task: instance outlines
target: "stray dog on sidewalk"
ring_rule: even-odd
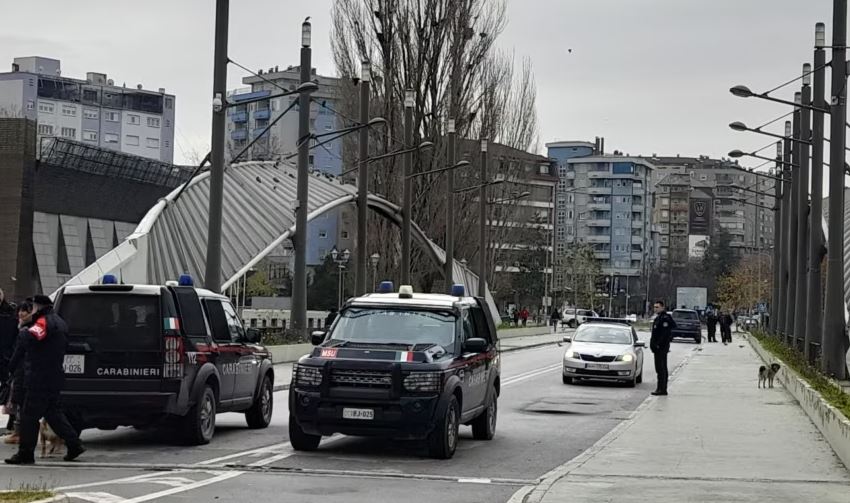
[[[763,387],[768,388],[766,387],[772,388],[774,387],[773,382],[775,377],[781,366],[777,363],[772,363],[769,368],[765,366],[760,366],[758,375],[759,383],[759,388]]]
[[[44,458],[57,453],[57,449],[63,448],[64,442],[52,429],[44,418],[40,422],[39,434],[41,446],[41,457]],[[49,453],[48,450],[48,443],[49,445]]]

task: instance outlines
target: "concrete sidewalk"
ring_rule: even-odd
[[[728,346],[704,343],[679,370],[671,382],[669,397],[650,397],[637,411],[579,457],[551,472],[525,500],[552,503],[568,501],[642,502],[757,502],[850,502],[850,478],[848,472],[790,394],[780,387],[765,390],[757,388],[757,374],[761,361],[741,334]]]

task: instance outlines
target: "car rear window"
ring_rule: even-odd
[[[699,320],[698,316],[696,312],[688,311],[675,311],[671,314],[674,319],[690,320]]]
[[[159,297],[151,295],[105,294],[67,295],[63,296],[59,308],[59,314],[67,323],[71,339],[77,341],[85,341],[96,351],[160,350],[161,341],[161,327],[163,322],[160,312]]]

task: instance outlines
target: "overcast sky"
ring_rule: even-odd
[[[803,62],[811,59],[816,21],[826,22],[830,42],[831,0],[509,0],[508,25],[497,45],[532,58],[537,79],[541,145],[552,140],[593,140],[594,136],[606,137],[606,150],[618,149],[633,154],[725,156],[733,147],[749,151],[769,143],[770,138],[731,131],[726,124],[737,119],[755,127],[788,111],[785,106],[731,97],[728,87],[743,82],[756,91],[767,90],[799,74]],[[188,162],[192,151],[206,151],[209,145],[214,19],[214,0],[150,0],[132,3],[98,0],[80,2],[0,0],[5,22],[0,35],[0,67],[8,71],[14,56],[38,55],[60,59],[64,76],[83,77],[87,71],[105,72],[118,83],[132,87],[139,83],[149,90],[163,87],[177,96],[175,162]],[[329,40],[331,0],[231,0],[229,57],[253,69],[297,64],[301,21],[308,15],[313,19],[314,64],[320,73],[334,75]],[[229,67],[229,88],[241,87],[242,71]],[[794,93],[790,86],[776,95],[790,99]],[[780,133],[781,122],[772,127]]]

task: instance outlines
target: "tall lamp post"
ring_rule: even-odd
[[[346,249],[340,252],[335,248],[333,248],[330,253],[332,260],[337,264],[339,273],[338,292],[338,309],[341,309],[343,303],[345,283],[344,276],[344,271],[350,259],[350,251]]]
[[[370,260],[372,267],[372,286],[374,289],[377,285],[377,267],[379,263],[381,258],[380,254],[376,252],[370,256]]]

